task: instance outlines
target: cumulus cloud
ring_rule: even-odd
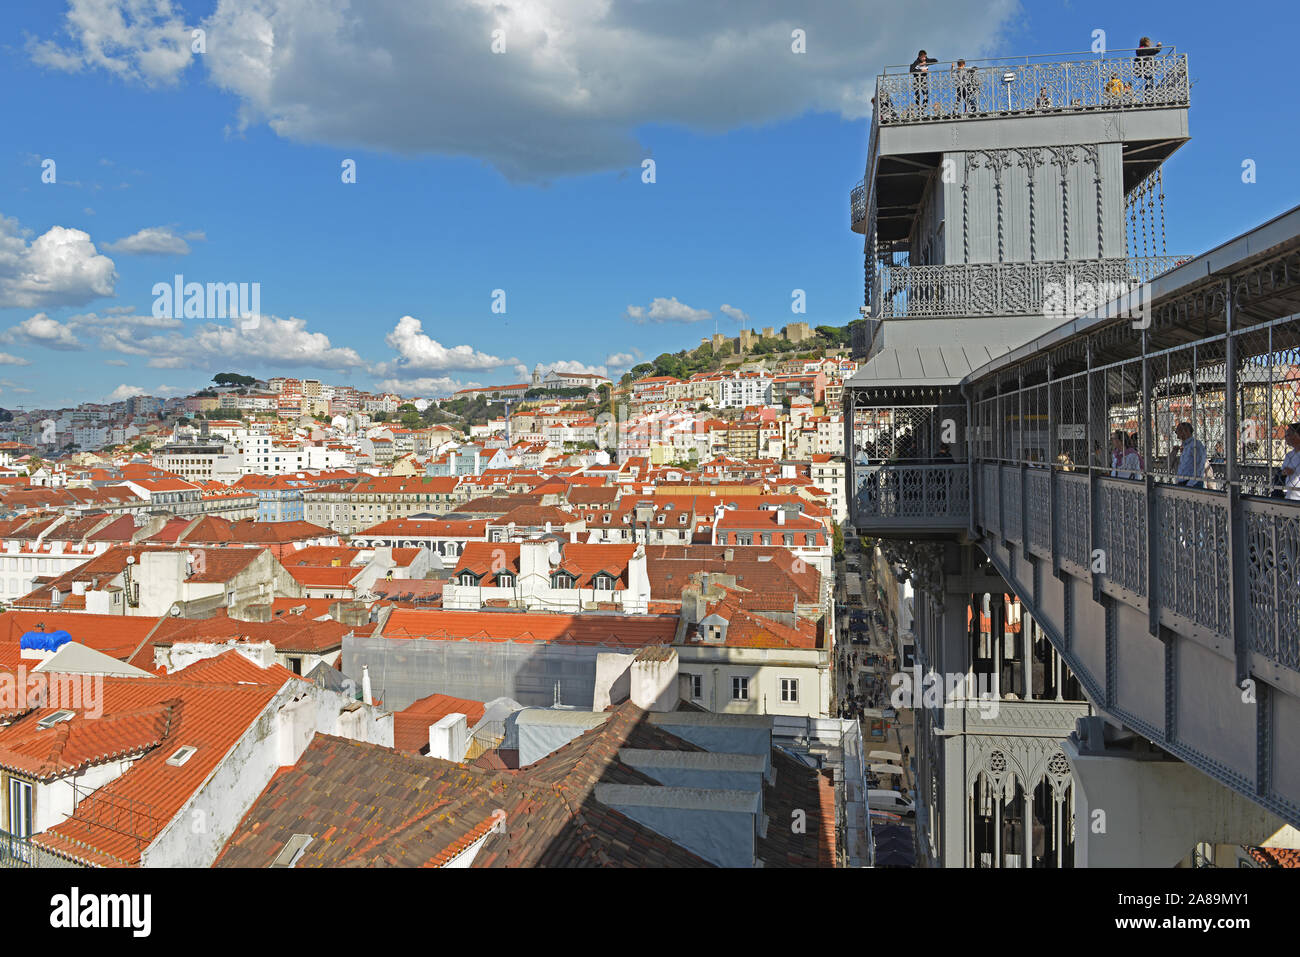
[[[284,319],[272,316],[261,316],[254,328],[244,328],[245,320],[236,320],[234,324],[210,323],[182,333],[141,337],[117,330],[108,330],[102,334],[100,344],[105,350],[148,357],[150,366],[157,368],[182,368],[209,369],[236,361],[256,366],[313,367],[341,370],[362,368],[366,364],[353,348],[333,346],[327,334],[308,331],[306,320],[294,317]]]
[[[133,255],[188,255],[191,250],[187,242],[167,226],[145,227],[134,234],[104,245],[105,249],[112,252]]]
[[[64,351],[80,350],[84,346],[72,328],[51,318],[43,312],[32,316],[6,331],[3,337],[5,341],[39,345],[47,348]]]
[[[622,353],[615,353],[606,357],[605,362],[605,366],[612,371],[627,370],[637,363],[637,356],[630,352],[624,352]]]
[[[26,366],[31,364],[30,360],[4,352],[0,352],[0,365]]]
[[[206,21],[207,52],[199,58],[213,84],[238,98],[236,125],[266,124],[281,138],[410,154],[434,153],[483,159],[514,180],[542,181],[565,175],[638,166],[645,154],[636,132],[647,125],[668,125],[708,132],[758,125],[822,110],[855,120],[868,115],[873,78],[883,64],[907,60],[922,45],[934,55],[972,57],[990,48],[1020,6],[1016,0],[971,4],[961,0],[912,0],[908,3],[829,0],[799,7],[742,0],[655,0],[466,0],[456,3],[413,4],[406,0],[220,0]],[[29,49],[36,61],[58,69],[102,68],[122,77],[153,83],[172,82],[192,59],[188,44],[174,41],[183,30],[179,5],[165,0],[72,0],[60,42],[33,42]],[[805,31],[806,53],[793,52],[793,30]],[[506,48],[494,55],[493,32],[499,30]]]
[[[409,315],[401,317],[384,341],[398,353],[397,363],[379,367],[379,374],[404,372],[408,370],[433,371],[468,370],[486,370],[517,364],[519,360],[515,358],[503,358],[479,352],[469,345],[446,346],[424,333],[421,321]]]
[[[55,225],[29,244],[25,237],[31,233],[22,229],[16,219],[0,216],[0,308],[37,308],[81,305],[96,298],[113,295],[117,276],[113,261],[98,252],[88,233]]]
[[[130,364],[125,360],[119,359],[109,359],[104,362],[105,365],[117,367],[125,367]]]
[[[606,365],[588,365],[575,360],[561,360],[551,363],[542,363],[543,372],[557,371],[561,373],[573,373],[604,376],[608,378],[608,370]]]
[[[69,326],[79,329],[102,329],[106,327],[124,328],[125,327],[151,329],[173,329],[182,327],[184,323],[179,318],[153,316],[152,314],[136,314],[133,307],[109,307],[103,315],[93,312],[72,315],[65,320]]]
[[[746,322],[749,318],[748,314],[736,307],[724,303],[719,309],[722,313],[739,322]]]
[[[133,386],[125,384],[121,384],[116,388],[106,397],[106,401],[111,402],[121,401],[138,396],[147,395],[146,390],[137,386]]]
[[[682,303],[675,297],[656,297],[648,307],[629,305],[624,316],[639,324],[674,322],[689,323],[710,319],[712,314],[708,310],[696,309]]]
[[[70,0],[62,29],[66,43],[32,38],[28,43],[28,52],[34,62],[56,70],[76,72],[89,68],[101,68],[125,80],[142,82],[148,85],[173,84],[192,60],[191,31],[181,17],[183,12],[169,0]]]
[[[377,388],[382,391],[396,393],[404,396],[427,395],[438,396],[449,395],[463,388],[477,387],[477,382],[463,383],[449,377],[417,377],[415,378],[388,378],[377,382]]]

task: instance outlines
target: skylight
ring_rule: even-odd
[[[197,748],[193,746],[182,746],[166,760],[167,764],[173,766],[182,766],[196,752]]]

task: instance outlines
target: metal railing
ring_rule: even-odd
[[[863,528],[884,528],[891,524],[910,527],[919,525],[949,528],[963,527],[968,523],[970,506],[968,466],[961,463],[940,465],[857,465],[854,470],[854,499],[856,524]]]
[[[0,829],[0,868],[71,868],[82,866],[57,855],[33,843],[30,838],[20,837]]]
[[[478,727],[470,736],[468,747],[464,758],[465,762],[474,761],[485,753],[501,746],[505,736],[505,727],[503,721],[486,722]]]
[[[878,318],[964,317],[969,316],[1056,316],[1064,321],[1126,295],[1145,282],[1187,260],[1183,257],[1153,257],[1027,262],[980,263],[877,267],[872,314]]]
[[[1186,55],[1171,52],[1151,57],[1119,56],[1067,59],[1052,62],[1010,63],[966,67],[932,66],[926,73],[887,73],[877,77],[874,126],[975,119],[1021,115],[1049,115],[1084,112],[1188,107],[1190,103],[1190,82]]]

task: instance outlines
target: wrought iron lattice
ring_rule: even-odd
[[[1244,511],[1245,548],[1247,600],[1250,609],[1246,629],[1251,649],[1283,667],[1300,671],[1300,515],[1291,507],[1259,502],[1247,502]]]
[[[1147,524],[1145,487],[1137,484],[1107,479],[1101,481],[1099,492],[1099,548],[1103,551],[1105,574],[1108,579],[1138,596],[1146,597],[1146,544]]]
[[[927,265],[882,265],[875,271],[873,317],[884,318],[968,317],[973,316],[1060,316],[1062,321],[1110,302],[1176,265],[1175,257],[1160,257]]]
[[[1231,575],[1227,565],[1227,507],[1220,497],[1205,493],[1162,487],[1157,489],[1157,541],[1159,592],[1162,607],[1215,634],[1229,638],[1230,590]]]

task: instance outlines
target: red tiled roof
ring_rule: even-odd
[[[429,742],[429,727],[449,714],[458,713],[466,715],[467,729],[472,729],[482,718],[485,712],[485,703],[439,694],[433,694],[412,703],[405,709],[394,713],[394,747],[398,750],[417,753],[426,752]]]

